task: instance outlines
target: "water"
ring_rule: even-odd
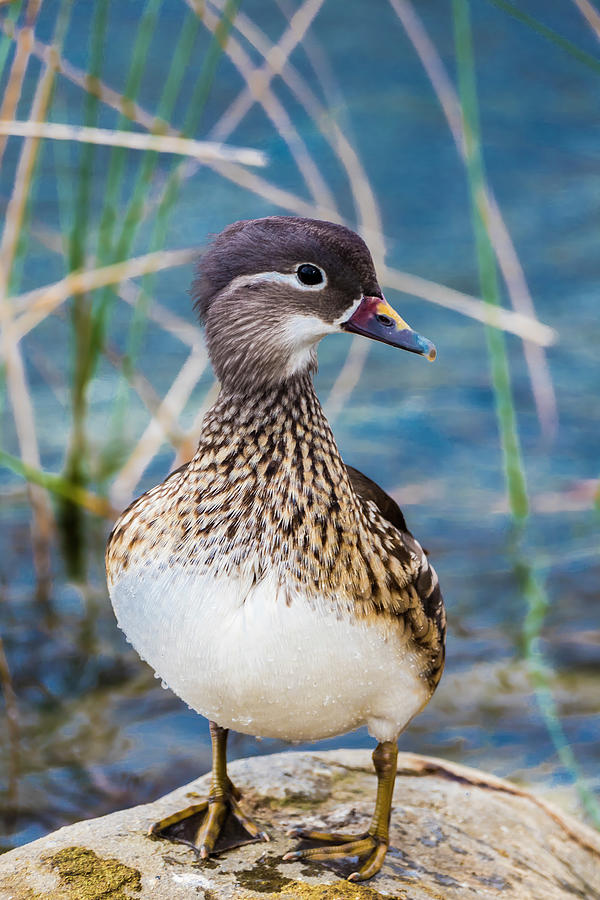
[[[558,331],[561,340],[547,353],[558,403],[559,427],[554,440],[541,437],[519,339],[507,338],[518,419],[533,509],[525,550],[544,576],[551,606],[542,630],[542,650],[555,671],[552,685],[565,732],[584,775],[597,791],[600,751],[598,515],[591,504],[598,463],[599,322],[597,75],[489,4],[472,4],[485,156],[491,182],[523,263],[540,318]],[[515,573],[484,333],[480,325],[452,312],[390,291],[388,298],[415,328],[438,345],[436,364],[374,344],[359,382],[333,423],[343,456],[401,500],[409,525],[430,552],[443,586],[449,613],[448,661],[445,676],[432,702],[401,738],[401,749],[436,754],[521,780],[557,787],[568,783],[538,709],[519,649],[525,602]],[[11,748],[4,717],[0,750],[4,808],[3,847],[15,846],[73,820],[148,800],[208,769],[211,760],[207,723],[162,688],[117,631],[108,600],[101,565],[106,523],[93,522],[89,543],[89,574],[85,587],[68,583],[59,552],[53,556],[53,580],[47,604],[35,600],[27,506],[12,489],[16,477],[2,471],[0,626],[19,711],[18,774],[11,777]],[[329,94],[338,121],[360,154],[380,204],[390,265],[477,295],[478,287],[464,172],[434,95],[390,7],[368,16],[358,0],[343,5],[344,27],[339,27],[341,4],[331,0],[321,10],[311,34],[329,59]],[[69,425],[67,398],[69,348],[64,320],[52,316],[24,342],[45,468],[61,468]],[[279,212],[277,208],[203,169],[186,184],[169,227],[168,247],[200,245],[208,234],[235,219]],[[70,180],[76,181],[78,148],[47,144],[44,148],[32,223],[58,229],[68,219]],[[254,108],[231,140],[266,150],[272,161],[265,178],[307,196],[284,143],[262,112]],[[165,393],[187,354],[181,343],[150,324],[139,364],[159,394]],[[153,110],[183,13],[181,4],[166,1],[139,100]],[[115,3],[109,26],[110,47],[103,79],[122,89],[140,2]],[[352,217],[347,185],[330,151],[284,89],[277,86],[309,148],[318,160],[344,213]],[[554,7],[535,1],[525,7],[591,54],[598,46],[574,6]],[[110,424],[116,388],[115,370],[106,362],[91,389],[90,435],[99,448]],[[32,237],[20,285],[24,291],[63,276],[62,261]],[[176,269],[157,276],[154,293],[163,305],[192,321],[187,290],[192,270]],[[451,8],[419,3],[419,9],[448,67],[453,71]],[[325,341],[320,349],[319,394],[326,399],[347,353],[348,341],[342,337]],[[203,119],[208,128],[241,87],[232,65],[223,61]],[[64,56],[85,67],[90,6],[76,3]],[[54,120],[82,121],[82,92],[62,80],[57,83]],[[275,6],[256,0],[241,7],[277,40],[286,22]],[[280,750],[281,742],[231,735],[231,758]],[[124,431],[126,440],[136,440],[149,420],[141,402],[133,395]],[[0,204],[9,196],[20,142],[10,141],[0,177]],[[139,484],[139,493],[164,477],[173,459],[165,446]],[[100,210],[109,151],[100,149],[92,185],[92,210]],[[115,309],[111,333],[116,348],[123,348],[131,313],[123,303]],[[373,746],[366,732],[361,731],[319,743],[318,747]],[[181,419],[189,426],[211,380],[205,373]],[[56,15],[56,1],[44,4],[37,34],[47,41]],[[14,432],[6,402],[3,406],[3,447],[16,453]],[[195,78],[208,42],[201,33],[190,79]],[[292,60],[319,91],[302,50]],[[146,253],[150,229],[143,228],[133,250]],[[32,63],[24,93],[30,99],[37,69]],[[117,117],[103,110],[99,125],[114,127]],[[129,157],[128,186],[137,165]]]

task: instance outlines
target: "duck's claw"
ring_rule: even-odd
[[[373,838],[375,845],[374,849],[365,862],[359,869],[348,876],[348,880],[354,882],[364,881],[369,879],[381,870],[388,848],[388,844]]]
[[[347,877],[349,881],[361,881],[369,879],[380,871],[388,848],[388,843],[368,833],[353,835],[305,830],[295,827],[288,835],[308,840],[315,840],[334,843],[334,846],[319,847],[289,852],[283,857],[283,861],[294,861],[305,859],[324,861],[349,857],[368,857],[359,870],[354,872]]]

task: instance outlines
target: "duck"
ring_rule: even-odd
[[[191,292],[221,393],[203,421],[198,448],[193,458],[135,501],[119,517],[109,537],[106,554],[107,583],[117,623],[139,655],[174,693],[209,721],[212,749],[211,785],[207,798],[152,825],[151,834],[190,845],[201,860],[245,841],[269,840],[267,832],[244,812],[240,792],[226,773],[228,731],[294,742],[316,741],[366,726],[376,745],[372,757],[378,788],[371,825],[356,835],[297,828],[289,835],[315,845],[287,852],[284,860],[358,859],[348,877],[361,882],[379,873],[387,854],[399,735],[430,700],[444,667],[446,618],[438,578],[428,556],[411,532],[397,503],[371,479],[343,461],[313,385],[319,341],[333,333],[359,335],[433,360],[437,354],[433,343],[412,329],[385,300],[368,247],[360,236],[341,224],[293,216],[271,216],[232,223],[214,238],[201,255]]]

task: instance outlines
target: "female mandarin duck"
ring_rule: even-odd
[[[434,345],[413,331],[384,300],[367,246],[359,236],[341,225],[293,217],[272,217],[234,223],[223,231],[204,254],[193,290],[221,392],[204,420],[201,440],[194,458],[132,504],[117,521],[107,547],[108,584],[118,623],[134,647],[178,696],[209,720],[213,746],[212,786],[207,801],[154,824],[151,831],[192,845],[203,859],[221,848],[226,820],[242,828],[246,839],[269,839],[239,808],[240,794],[226,773],[227,730],[292,741],[321,740],[365,725],[378,743],[372,757],[378,781],[375,811],[368,831],[357,836],[298,830],[293,835],[330,845],[288,853],[285,859],[357,857],[365,861],[349,878],[362,881],[379,872],[386,854],[399,734],[429,700],[440,678],[444,660],[445,613],[437,576],[395,502],[375,483],[343,462],[313,386],[317,345],[324,336],[342,331],[359,334],[434,359]]]

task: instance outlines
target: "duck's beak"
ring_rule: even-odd
[[[433,343],[413,330],[382,297],[365,296],[354,313],[346,322],[341,325],[342,329],[368,337],[417,354],[423,355],[432,362],[436,357],[436,350]]]

